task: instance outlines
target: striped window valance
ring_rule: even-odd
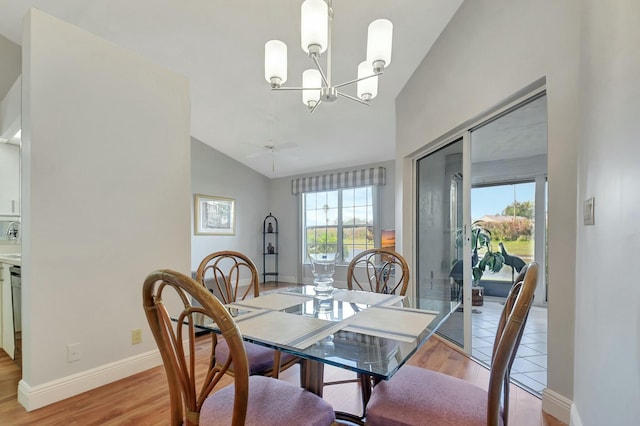
[[[386,170],[383,166],[365,169],[334,173],[325,175],[306,177],[291,180],[291,191],[292,195],[296,195],[300,193],[326,191],[339,189],[373,185],[386,185]]]

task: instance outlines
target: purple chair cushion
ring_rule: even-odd
[[[487,425],[487,411],[488,395],[486,391],[466,381],[434,371],[411,366],[404,366],[388,381],[381,381],[373,390],[372,395],[367,407],[366,423],[371,426],[380,425],[388,426],[432,424],[436,425],[469,426],[474,425],[483,426]]]
[[[271,369],[273,365],[275,350],[259,345],[248,342],[244,342],[249,365],[249,375],[261,375],[267,370]],[[224,339],[220,339],[216,346],[215,353],[216,359],[220,364],[229,357],[229,351],[227,343]],[[295,358],[295,356],[283,352],[281,355],[281,365]],[[230,370],[233,370],[233,365],[231,365]]]
[[[335,415],[331,405],[319,397],[301,388],[279,380],[262,376],[250,376],[249,381],[249,396],[245,426],[284,425],[329,426],[335,421]],[[200,413],[200,426],[217,425],[227,426],[231,424],[233,409],[234,385],[230,385],[213,394],[205,400]]]

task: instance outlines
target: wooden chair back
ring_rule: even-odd
[[[488,395],[487,425],[499,425],[501,416],[504,425],[508,425],[509,405],[510,371],[523,333],[533,300],[538,277],[538,263],[532,262],[522,268],[506,299],[499,323],[494,343]]]
[[[347,274],[347,285],[350,290],[359,290],[389,294],[405,295],[409,281],[409,268],[405,259],[399,253],[387,248],[373,248],[360,253],[353,258],[348,267]]]
[[[199,423],[200,410],[205,400],[224,375],[233,360],[235,390],[232,425],[243,425],[246,417],[248,399],[249,371],[247,358],[241,335],[234,321],[221,302],[199,283],[186,276],[172,270],[161,270],[151,273],[146,279],[143,286],[143,304],[148,322],[162,357],[169,385],[171,412],[171,425],[195,425]],[[196,369],[196,355],[206,355],[195,353],[196,324],[205,316],[216,324],[229,347],[230,353],[229,358],[216,365],[215,358],[215,347],[218,335],[210,333],[198,339],[211,339],[211,351],[207,354],[210,360],[208,370],[203,372]],[[181,305],[178,312],[169,313],[165,302],[174,298],[180,299]],[[199,306],[192,305],[191,298],[198,302]]]
[[[245,299],[251,292],[255,298],[259,296],[259,274],[257,268],[252,260],[248,256],[236,251],[218,251],[210,254],[203,259],[199,265],[196,274],[196,280],[218,297],[226,304]],[[241,288],[246,286],[246,290],[240,295]]]

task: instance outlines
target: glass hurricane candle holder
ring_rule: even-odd
[[[335,270],[338,254],[337,252],[329,252],[321,250],[319,251],[313,251],[308,254],[311,262],[312,269],[312,273],[314,277],[314,289],[317,297],[331,297],[334,288],[333,285],[334,280],[333,277]]]

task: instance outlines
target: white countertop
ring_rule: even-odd
[[[3,263],[17,266],[21,266],[21,254],[19,253],[0,253],[0,263]]]

